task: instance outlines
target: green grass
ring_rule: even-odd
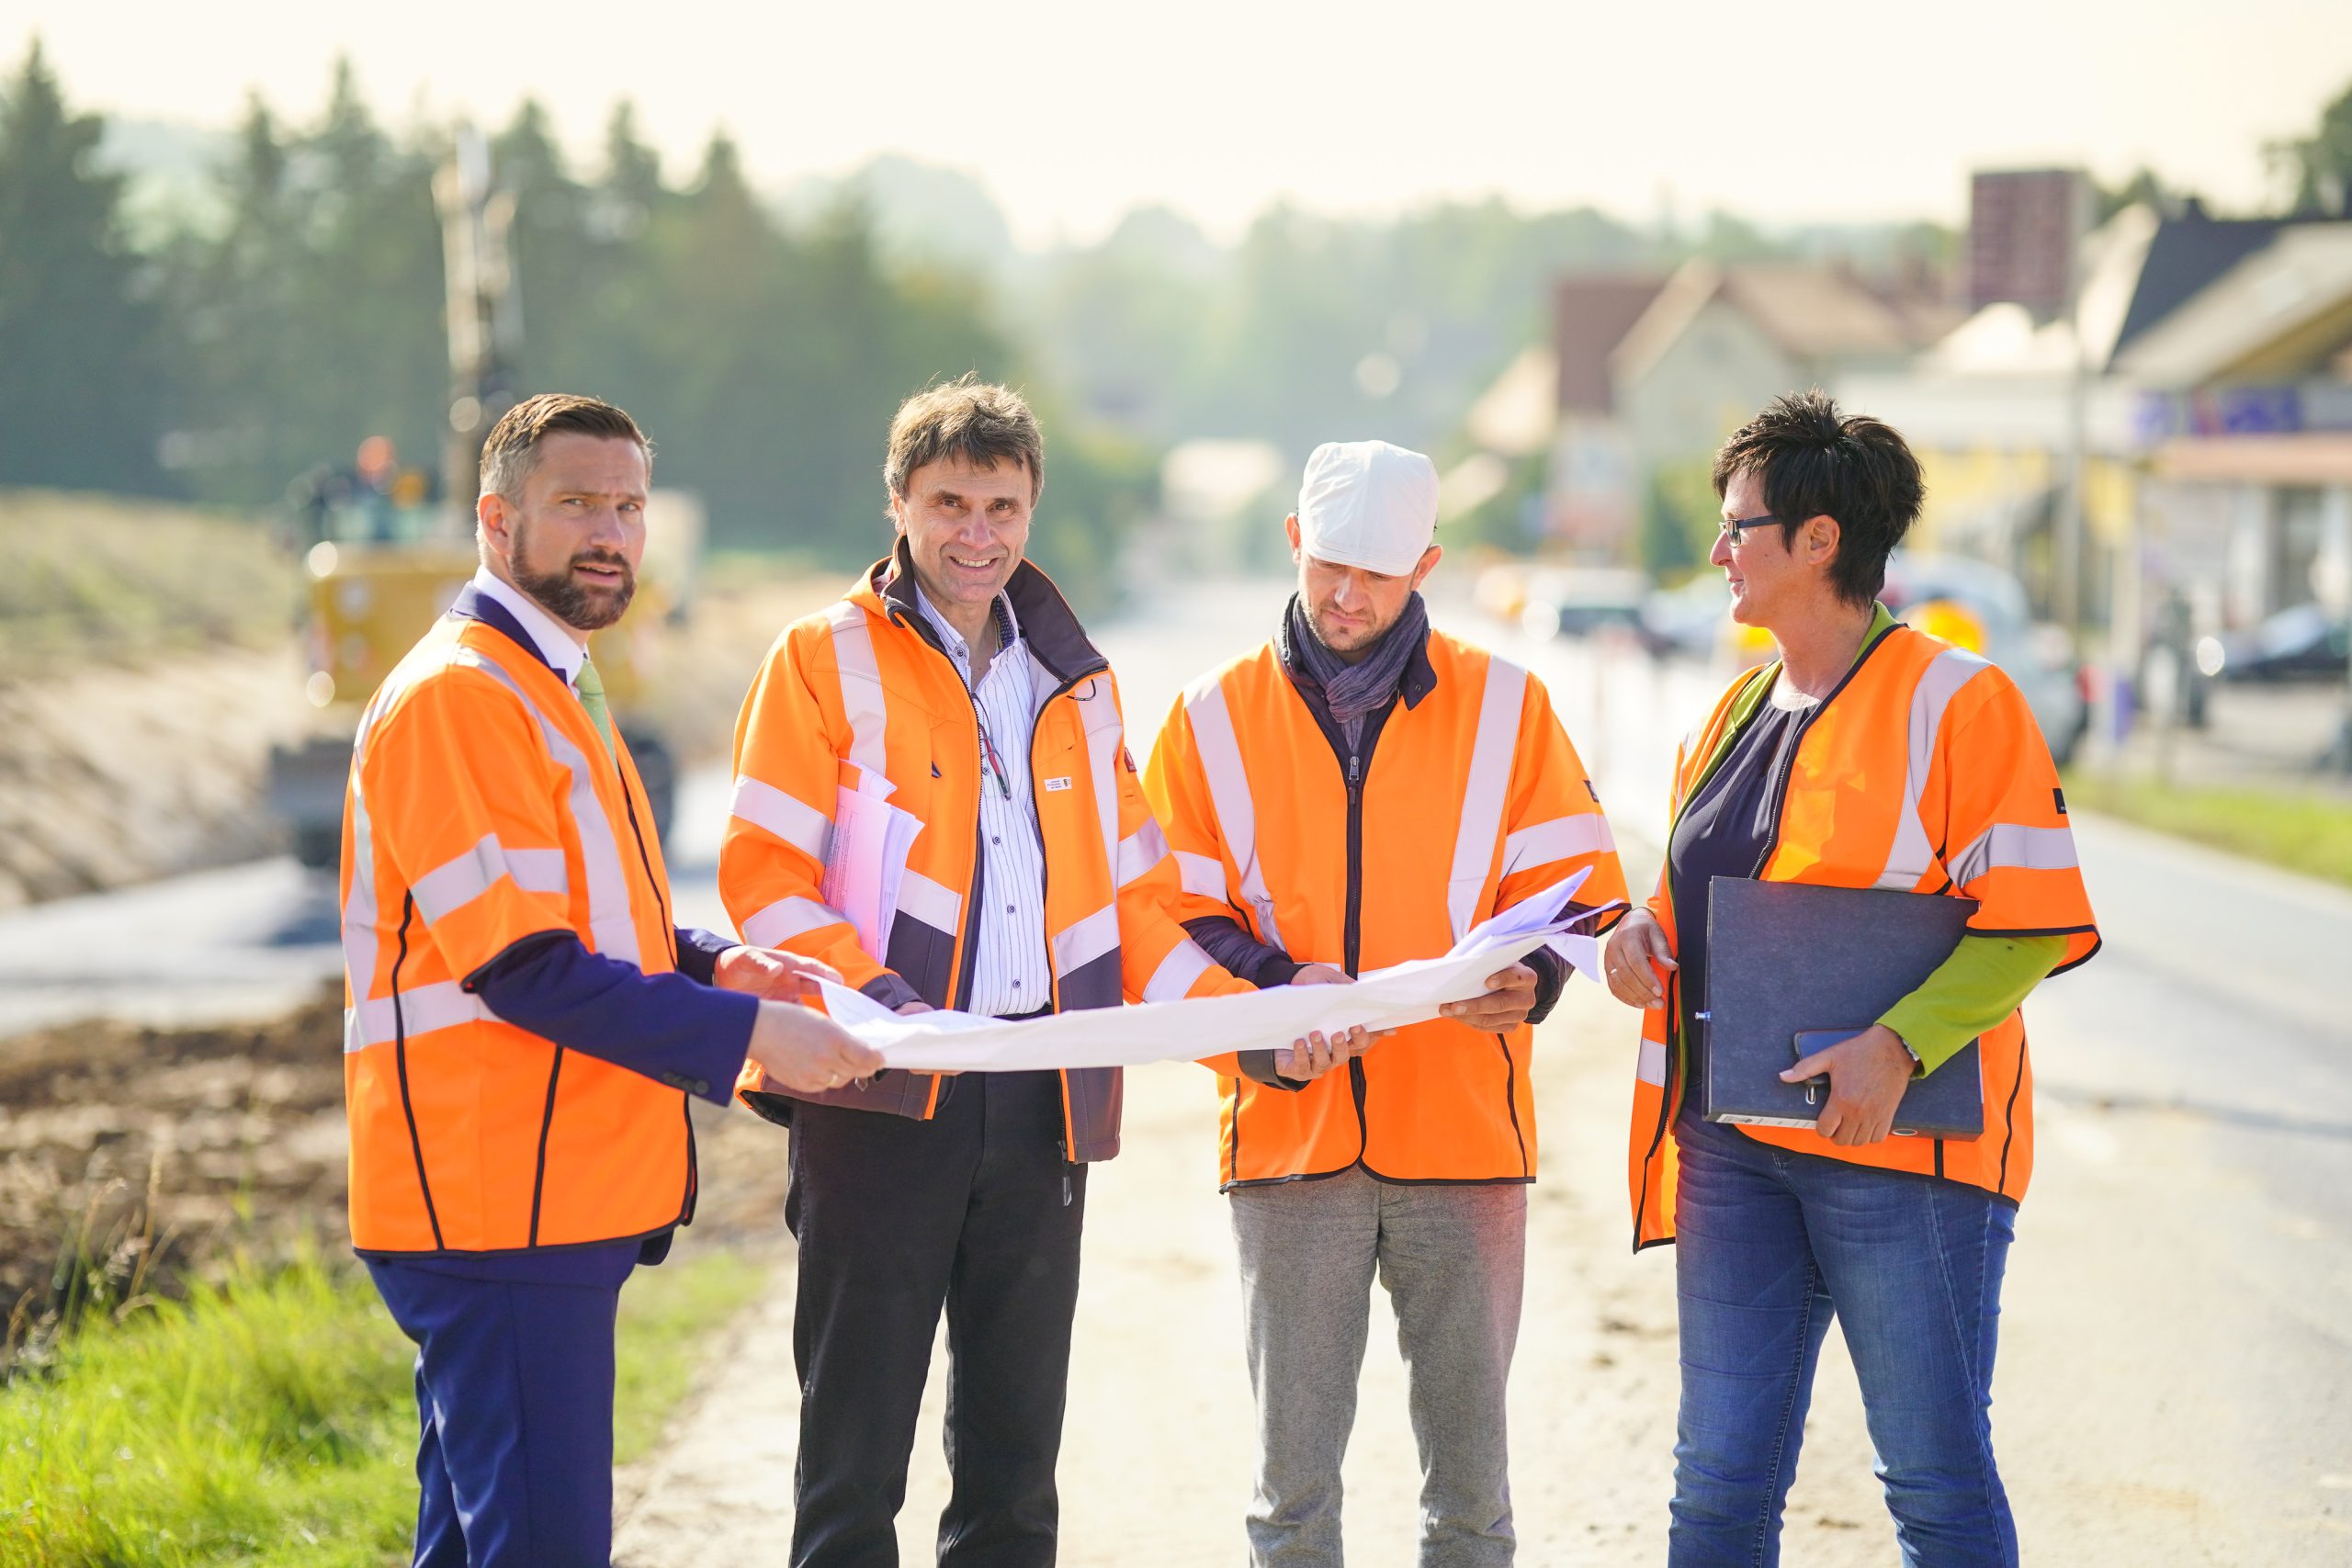
[[[2078,770],[2066,774],[2068,802],[2165,832],[2346,886],[2352,886],[2352,799],[2278,790],[2165,784],[2151,779],[2111,776]]]
[[[177,1568],[232,1563],[259,1568],[371,1568],[400,1557],[409,1540],[414,1511],[413,1348],[393,1325],[363,1274],[308,1263],[266,1276],[250,1272],[117,1321],[94,1320],[59,1342],[50,1366],[0,1387],[0,1568]],[[622,1295],[616,1446],[623,1462],[646,1451],[709,1348],[709,1335],[759,1291],[765,1269],[729,1253],[714,1253],[637,1274]]]

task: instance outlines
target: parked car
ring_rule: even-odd
[[[1651,589],[1647,576],[1637,570],[1611,567],[1562,567],[1539,570],[1529,576],[1521,622],[1523,628],[1536,637],[1584,637],[1611,625],[1640,631],[1644,600]]]
[[[1639,618],[1644,644],[1655,654],[1704,659],[1713,656],[1725,636],[1731,602],[1728,587],[1721,572],[1709,568],[1674,589],[1654,591],[1644,599]]]
[[[2032,621],[2025,589],[2015,574],[1995,564],[1972,558],[1897,551],[1889,560],[1883,601],[1905,622],[1977,652],[1999,665],[2022,690],[2056,761],[2068,764],[2088,727],[2090,713],[2088,678],[2060,627]]]
[[[2318,604],[2305,604],[2279,611],[2252,627],[2221,637],[2199,639],[2196,663],[2204,673],[2222,680],[2263,682],[2330,682],[2346,680],[2352,655],[2352,618],[2331,615]]]

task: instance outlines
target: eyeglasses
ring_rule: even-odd
[[[1767,513],[1729,520],[1721,525],[1719,536],[1731,550],[1736,551],[1743,548],[1746,532],[1768,524],[1786,528],[1794,525],[1791,520],[1782,520]]]

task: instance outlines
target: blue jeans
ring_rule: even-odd
[[[1668,1562],[1675,1568],[1768,1568],[1778,1562],[1781,1516],[1794,1472],[1819,1353],[1833,1314],[1840,1323],[1860,1388],[1877,1464],[1905,1568],[2018,1563],[2016,1531],[1992,1450],[1988,1412],[2003,1270],[2013,1231],[2013,1209],[1973,1186],[1785,1151],[1688,1115],[1676,1125],[1681,1157],[1676,1211],[1681,1386]]]

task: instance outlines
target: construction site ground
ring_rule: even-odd
[[[2077,829],[2108,950],[2030,1004],[2041,1122],[2040,1167],[2010,1262],[1994,1426],[2029,1555],[2037,1562],[2256,1565],[2352,1562],[2352,1337],[2338,1306],[2352,1288],[2352,1035],[2336,976],[2352,936],[2352,896],[2086,818]],[[223,1247],[343,1243],[338,998],[310,990],[253,1021],[70,1024],[17,1033],[0,1053],[0,1289],[38,1292],[67,1238],[136,1258],[140,1235],[168,1239],[178,1266],[201,1268]],[[1132,1075],[1125,1153],[1093,1177],[1063,1476],[1065,1564],[1182,1565],[1240,1561],[1253,1433],[1226,1204],[1215,1192],[1213,1080],[1177,1064]],[[1510,1416],[1522,1562],[1652,1563],[1662,1558],[1676,1396],[1671,1250],[1631,1256],[1623,1190],[1634,1018],[1580,981],[1538,1038],[1541,1174],[1531,1201],[1527,1305]],[[790,1359],[791,1251],[780,1224],[785,1135],[745,1112],[707,1116],[703,1212],[680,1250],[731,1246],[775,1260],[771,1289],[721,1337],[662,1449],[622,1478],[620,1560],[635,1567],[775,1560],[789,1522],[797,1388]],[[1693,699],[1683,677],[1565,645],[1499,641],[1544,677],[1625,838],[1637,882],[1656,835],[1657,773]],[[1789,1561],[1838,1567],[1893,1560],[1850,1372],[1832,1335],[1789,1517]],[[1280,591],[1209,583],[1182,589],[1105,633],[1140,749],[1181,682],[1265,633]],[[1367,1568],[1411,1562],[1417,1476],[1394,1340],[1375,1326],[1348,1472],[1350,1560]],[[91,966],[134,998],[173,931],[105,920],[159,891],[75,900]],[[683,918],[718,919],[708,883],[724,770],[691,776],[673,858]],[[905,1562],[926,1561],[944,1491],[937,1358],[901,1533]],[[709,660],[719,731],[783,608],[748,608]]]

